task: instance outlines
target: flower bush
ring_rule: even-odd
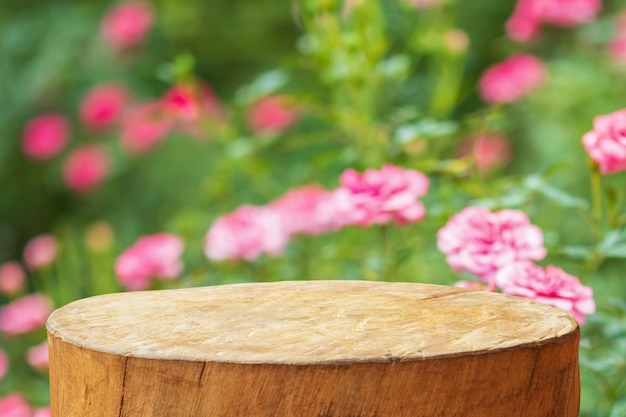
[[[512,0],[500,1],[402,0],[397,2],[344,0],[276,2],[102,0],[98,2],[67,1],[57,4],[36,0],[27,9],[14,2],[0,3],[0,16],[15,16],[0,26],[0,87],[6,111],[0,114],[0,188],[3,192],[0,207],[0,416],[49,416],[44,323],[52,308],[80,298],[104,293],[270,280],[321,279],[361,279],[435,283],[520,296],[567,311],[581,324],[582,417],[624,416],[626,407],[625,362],[622,354],[626,341],[626,287],[622,279],[626,260],[626,163],[625,4],[607,0]]]

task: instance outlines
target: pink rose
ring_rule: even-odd
[[[88,192],[98,187],[106,178],[109,172],[111,163],[109,154],[106,148],[97,144],[92,145],[85,145],[76,149],[69,155],[64,164],[63,169],[63,175],[66,186],[71,190],[77,192]]]
[[[425,209],[423,204],[418,198],[424,196],[428,190],[429,184],[428,178],[421,172],[386,164],[380,170],[370,169],[361,174],[351,169],[344,171],[340,178],[341,186],[334,191],[334,202],[338,220],[345,225],[352,225],[365,227],[375,224],[386,224],[392,221],[399,225],[403,225],[419,221],[425,216]]]
[[[249,129],[257,135],[266,136],[275,136],[281,134],[297,122],[300,117],[300,110],[294,107],[290,102],[290,98],[286,96],[269,96],[259,100],[251,105],[247,112],[247,122]]]
[[[184,250],[184,243],[182,239],[174,235],[163,233],[142,237],[134,244],[120,255],[115,264],[115,271],[125,289],[132,291],[147,289],[152,278],[167,280],[176,278],[182,273],[183,267],[180,257]]]
[[[534,4],[535,0],[519,0],[512,15],[507,21],[505,25],[506,31],[509,37],[520,42],[535,40],[539,35],[541,27],[541,20],[535,11]]]
[[[224,118],[224,111],[215,94],[209,85],[205,83],[191,83],[189,84],[177,84],[170,88],[164,95],[161,102],[166,112],[174,119],[178,122],[177,129],[183,133],[198,138],[207,138],[207,122],[210,128],[211,122],[219,121]]]
[[[28,349],[26,358],[29,365],[34,369],[38,371],[43,371],[47,369],[49,360],[48,351],[48,344],[46,340],[44,342],[36,346],[32,347]]]
[[[610,114],[595,117],[593,123],[593,130],[585,134],[582,138],[582,142],[590,157],[599,165],[600,171],[604,174],[610,174],[626,170],[626,108]]]
[[[485,175],[495,168],[507,166],[511,158],[511,148],[508,138],[499,133],[493,132],[486,132],[470,138],[462,144],[459,150],[459,155],[462,157],[470,156],[476,165],[478,171],[481,175]]]
[[[25,274],[23,269],[19,263],[13,261],[11,262],[6,262],[0,266],[0,293],[11,295],[17,293],[24,287],[25,281]]]
[[[289,234],[278,211],[269,208],[244,205],[233,212],[217,219],[210,228],[205,239],[205,253],[208,258],[215,261],[219,261],[227,259],[233,260],[244,259],[250,261],[256,259],[264,253],[275,256],[282,254],[289,240]]]
[[[153,9],[149,2],[137,0],[132,0],[128,1],[123,1],[113,6],[104,17],[101,26],[101,36],[105,44],[113,50],[119,51],[131,48],[137,46],[142,43],[153,23]]]
[[[543,63],[534,56],[525,54],[513,56],[502,62],[496,64],[487,69],[483,74],[479,82],[479,94],[485,101],[491,104],[497,104],[513,102],[521,98],[532,91],[538,88],[543,82],[546,76],[546,70]]]
[[[546,251],[543,245],[543,236],[541,231],[538,227],[531,224],[528,218],[523,212],[516,210],[503,210],[493,213],[483,207],[467,207],[451,218],[448,222],[437,234],[438,241],[437,246],[446,256],[446,260],[456,272],[466,271],[487,282],[491,282],[499,269],[513,262],[528,260],[539,260],[546,256]]]
[[[582,285],[578,279],[555,266],[549,265],[545,269],[527,261],[507,265],[500,269],[496,276],[496,284],[501,288],[503,293],[531,299],[543,304],[554,306],[571,314],[582,325],[585,321],[585,316],[595,312],[595,306],[592,288]]]
[[[31,294],[21,298],[0,308],[0,330],[7,335],[12,336],[26,333],[39,328],[44,325],[46,320],[52,309],[52,303],[45,295],[39,294]]]
[[[22,147],[25,154],[33,159],[44,160],[50,159],[58,154],[65,146],[69,139],[70,133],[70,125],[68,121],[64,116],[57,114],[49,113],[37,117],[28,122],[24,129],[22,140]]]
[[[0,417],[31,417],[32,413],[31,408],[22,395],[18,393],[13,393],[0,398]]]
[[[26,245],[23,253],[24,263],[29,270],[37,270],[45,267],[52,263],[58,256],[58,246],[57,241],[52,235],[42,234],[30,240]]]
[[[169,135],[173,127],[173,120],[165,111],[162,105],[158,102],[145,102],[130,109],[122,121],[122,130],[120,138],[122,148],[128,153],[132,155],[137,155],[145,153],[155,146]]]
[[[332,201],[332,193],[318,185],[312,185],[291,190],[270,204],[270,207],[278,212],[282,219],[288,233],[293,234],[317,235],[337,229],[336,225],[335,216],[334,205]]]
[[[50,407],[43,407],[35,409],[33,416],[34,417],[51,417],[51,414]]]
[[[101,130],[109,127],[118,121],[127,103],[129,96],[129,92],[124,86],[114,83],[100,85],[90,90],[83,99],[80,105],[80,118],[83,124],[89,128],[95,130]]]
[[[8,371],[9,367],[9,360],[7,355],[1,348],[0,350],[0,382],[4,378]]]

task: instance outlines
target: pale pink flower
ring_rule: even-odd
[[[137,155],[145,153],[154,147],[168,136],[172,130],[174,125],[174,121],[159,102],[145,102],[130,109],[123,119],[120,139],[122,148],[128,153],[132,155]]]
[[[18,393],[13,393],[0,398],[0,417],[32,417],[32,410],[30,406],[25,399],[22,394]]]
[[[507,265],[500,269],[496,276],[496,283],[501,289],[503,293],[531,299],[543,304],[554,306],[571,314],[580,324],[584,324],[586,315],[595,313],[595,305],[592,288],[581,284],[578,278],[568,274],[558,267],[548,265],[545,269],[530,262],[526,261]]]
[[[485,101],[491,104],[509,103],[518,100],[540,86],[546,77],[546,70],[544,64],[534,56],[526,54],[511,57],[504,61],[496,64],[487,69],[482,75],[479,82],[479,94]]]
[[[77,192],[88,192],[98,187],[106,178],[109,172],[111,163],[109,153],[106,148],[101,145],[95,144],[91,145],[85,145],[76,149],[69,155],[64,164],[63,169],[63,176],[66,186],[71,190]]]
[[[9,359],[6,353],[0,348],[0,382],[4,378],[8,371],[9,367]]]
[[[44,342],[36,346],[29,348],[27,352],[26,358],[29,365],[34,369],[38,371],[45,371],[48,367],[49,358],[48,349],[48,344],[46,340]]]
[[[509,141],[507,137],[497,132],[486,132],[470,138],[461,144],[459,151],[459,156],[463,157],[470,156],[474,162],[480,174],[485,175],[495,168],[507,166],[511,158],[511,149]]]
[[[334,191],[333,199],[337,213],[337,220],[340,224],[366,227],[375,224],[382,225],[393,221],[398,225],[403,225],[419,221],[425,216],[425,207],[419,199],[427,193],[429,185],[429,180],[425,175],[418,171],[386,164],[379,170],[369,169],[361,174],[352,169],[345,170],[340,177],[340,187]]]
[[[59,114],[50,113],[39,116],[29,121],[25,126],[22,139],[22,148],[25,154],[33,159],[44,160],[50,159],[57,155],[65,146],[69,139],[70,133],[70,125],[67,118]]]
[[[215,261],[244,259],[250,261],[256,259],[264,253],[275,256],[282,254],[289,240],[289,234],[278,212],[270,208],[244,205],[233,212],[217,219],[210,228],[205,239],[205,253],[208,258]]]
[[[4,263],[0,267],[0,293],[11,295],[17,293],[24,287],[25,281],[25,274],[21,265],[18,262],[13,261]]]
[[[46,320],[52,309],[52,303],[48,297],[42,294],[30,294],[8,304],[0,308],[0,330],[7,335],[12,336],[26,333],[39,328],[44,325]]]
[[[495,285],[486,284],[479,282],[467,280],[463,280],[455,283],[454,286],[456,287],[474,290],[487,291],[491,292],[495,291]]]
[[[595,117],[593,123],[593,130],[583,135],[582,142],[590,157],[599,165],[600,171],[604,174],[610,174],[626,170],[626,108],[610,114]]]
[[[133,291],[149,288],[152,278],[164,280],[176,279],[182,272],[183,266],[180,257],[184,250],[184,243],[182,239],[172,234],[162,233],[155,235],[140,237],[135,244],[120,255],[115,264],[115,271],[125,289]]]
[[[337,229],[332,192],[323,188],[318,185],[311,185],[291,190],[276,200],[272,202],[269,206],[278,212],[288,233],[295,234],[316,235],[329,232]]]
[[[151,27],[153,22],[153,9],[150,3],[146,1],[137,0],[121,1],[108,10],[101,23],[101,36],[105,44],[113,50],[119,51],[131,48],[140,45],[143,41]]]
[[[54,236],[47,234],[42,234],[30,240],[25,246],[23,254],[24,263],[29,270],[37,270],[45,267],[52,263],[57,258],[59,250],[57,241]]]
[[[90,90],[80,103],[80,118],[83,124],[89,128],[95,130],[101,130],[109,127],[118,122],[129,98],[129,92],[123,85],[115,83],[111,83],[98,86]]]
[[[35,409],[33,416],[34,417],[51,417],[51,413],[49,405],[48,407],[42,407]]]
[[[299,120],[301,111],[292,104],[290,98],[286,96],[269,96],[261,99],[251,105],[247,112],[247,122],[249,129],[257,135],[266,136],[275,136],[281,134],[293,125]]]
[[[446,260],[456,273],[465,271],[473,274],[480,279],[490,283],[499,269],[514,262],[528,260],[539,260],[545,257],[546,251],[543,245],[543,236],[541,230],[536,226],[531,224],[526,214],[518,210],[511,210],[507,209],[495,212],[491,212],[485,208],[472,206],[466,208],[451,218],[448,222],[437,234],[438,241],[437,246],[446,256]]]
[[[537,37],[539,33],[541,25],[545,23],[556,26],[565,27],[570,27],[579,25],[587,22],[591,20],[597,15],[601,8],[601,0],[519,0],[512,15],[506,23],[507,32],[511,38],[520,41],[527,41]]]

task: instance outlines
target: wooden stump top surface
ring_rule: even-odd
[[[524,299],[499,294],[426,284],[355,281],[298,281],[286,282],[241,284],[173,290],[121,293],[93,297],[73,302],[53,312],[47,321],[50,334],[66,342],[92,350],[131,357],[208,362],[304,365],[308,364],[410,361],[440,357],[478,354],[553,342],[577,333],[577,323],[570,315],[560,310]]]

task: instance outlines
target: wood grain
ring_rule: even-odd
[[[405,417],[465,416],[576,417],[579,405],[578,354],[579,329],[573,318],[560,310],[515,297],[451,287],[420,284],[353,281],[302,281],[232,285],[176,290],[113,294],[79,300],[55,311],[48,320],[52,417]]]

